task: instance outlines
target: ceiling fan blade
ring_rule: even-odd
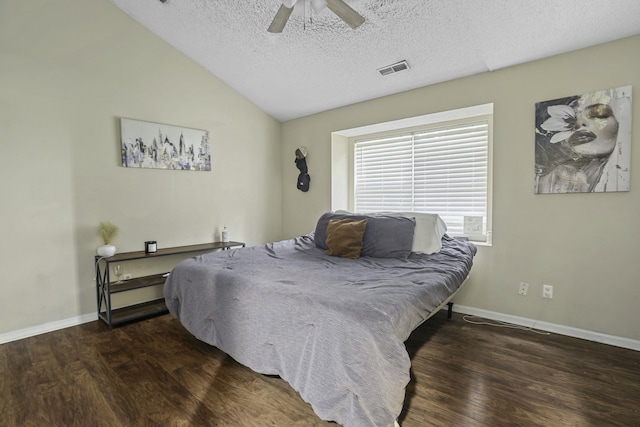
[[[327,4],[328,8],[341,18],[345,22],[353,29],[357,28],[364,23],[365,19],[361,15],[348,5],[342,0],[327,0]]]
[[[281,33],[283,30],[293,10],[293,7],[289,8],[282,4],[268,29],[268,32],[275,33]]]

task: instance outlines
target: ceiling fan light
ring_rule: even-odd
[[[288,8],[292,8],[295,4],[297,0],[282,0],[282,4],[286,7]]]
[[[315,13],[320,13],[323,9],[327,7],[327,3],[326,0],[311,0],[311,5]]]

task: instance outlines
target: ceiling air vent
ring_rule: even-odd
[[[384,76],[402,71],[410,69],[409,68],[409,66],[406,60],[404,60],[397,63],[387,66],[384,67],[377,70],[380,74],[380,75]]]

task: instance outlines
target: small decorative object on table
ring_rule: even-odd
[[[119,284],[123,283],[121,279],[121,277],[123,273],[122,266],[119,264],[117,264],[114,269],[114,272],[117,278],[117,280],[115,283],[115,284]]]
[[[222,242],[229,242],[230,240],[229,230],[228,230],[226,226],[225,226],[221,232]]]
[[[104,222],[101,222],[99,230],[101,236],[103,240],[104,245],[97,247],[97,254],[103,257],[110,257],[116,254],[116,247],[111,244],[118,232],[118,227],[108,221]]]
[[[157,249],[157,242],[155,241],[146,241],[145,244],[145,253],[149,254],[156,253]]]

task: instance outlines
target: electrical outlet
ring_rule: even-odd
[[[553,286],[544,284],[543,286],[543,290],[542,294],[543,298],[547,298],[552,299],[553,297]]]
[[[528,283],[520,282],[518,293],[519,295],[526,296],[528,292],[529,285]]]

